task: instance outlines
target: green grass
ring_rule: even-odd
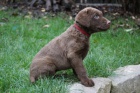
[[[36,84],[30,84],[29,79],[29,69],[32,59],[39,50],[52,39],[60,34],[68,28],[74,21],[68,19],[68,17],[63,14],[54,17],[48,16],[39,19],[35,18],[26,18],[22,16],[12,16],[12,11],[0,11],[0,93],[65,93],[69,84],[79,81],[77,79],[73,74],[71,70],[63,71],[60,72],[68,75],[62,75],[55,78],[54,77],[50,77],[43,79],[38,80]],[[112,21],[112,27],[107,32],[97,33],[93,34],[90,39],[90,50],[84,62],[85,66],[90,77],[98,77],[100,76],[105,77],[109,76],[117,67],[133,64],[140,64],[140,31],[136,30],[129,32],[127,32],[124,30],[129,28],[125,27],[121,27],[115,28],[117,24],[130,24],[131,27],[135,28],[135,25],[132,19],[129,18],[127,22],[123,17],[118,17],[117,20]],[[47,24],[51,26],[47,28],[42,27]]]

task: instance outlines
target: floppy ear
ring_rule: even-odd
[[[90,11],[91,13],[91,9],[90,8],[86,8],[82,10],[77,14],[76,18],[75,16],[75,21],[82,25],[82,26],[89,27],[90,25],[91,15]]]

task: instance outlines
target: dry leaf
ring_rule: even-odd
[[[69,20],[72,20],[72,16],[71,17],[70,15]]]
[[[46,28],[50,27],[50,25],[45,25],[42,27]]]
[[[41,11],[44,12],[46,11],[45,8],[42,8]]]
[[[0,22],[0,26],[4,26],[5,24],[6,23]]]
[[[33,17],[32,15],[26,15],[25,18],[29,19]]]
[[[127,32],[129,32],[133,31],[133,28],[129,29],[124,30]]]
[[[43,16],[43,18],[47,20],[48,19],[47,16]]]
[[[113,16],[118,16],[120,14],[118,13],[113,13]]]
[[[4,11],[8,9],[8,7],[6,6],[1,8],[0,7],[0,11]]]
[[[137,18],[133,16],[132,15],[132,19],[135,20]]]
[[[27,13],[30,15],[32,15],[32,12],[30,11]]]
[[[4,22],[8,22],[10,20],[7,18],[2,18],[1,20]]]

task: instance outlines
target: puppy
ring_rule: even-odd
[[[36,55],[33,59],[32,63],[30,67],[30,80],[31,82],[35,82],[40,76],[42,77],[50,75],[54,75],[56,72],[56,71],[69,69],[73,69],[73,71],[77,76],[79,80],[80,80],[82,84],[89,87],[94,86],[94,82],[90,79],[88,77],[86,73],[86,71],[83,64],[83,60],[86,56],[88,52],[89,48],[89,39],[91,34],[96,32],[105,31],[110,28],[110,22],[108,19],[104,18],[102,12],[94,8],[88,7],[79,12],[75,18],[75,23],[69,27],[66,31],[59,36],[55,38],[42,48]]]

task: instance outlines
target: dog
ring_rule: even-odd
[[[64,32],[59,36],[55,38],[52,40],[39,51],[35,56],[32,61],[32,63],[30,67],[30,80],[32,83],[36,81],[39,77],[42,77],[50,75],[55,75],[56,72],[61,70],[72,69],[73,69],[74,74],[75,74],[84,86],[90,87],[94,86],[94,83],[92,79],[88,78],[86,71],[83,64],[83,61],[87,54],[89,49],[89,41],[90,35],[96,32],[105,31],[108,29],[109,29],[110,25],[111,22],[103,16],[102,12],[97,9],[90,7],[86,7],[88,8],[85,8],[78,13],[75,18],[74,24],[72,25]]]

